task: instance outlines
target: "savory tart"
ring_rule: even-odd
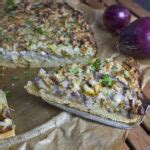
[[[45,4],[33,4],[31,8],[26,11],[20,6],[3,17],[0,22],[0,65],[4,66],[13,67],[19,66],[20,67],[24,67],[28,66],[33,67],[47,67],[57,64],[68,63],[72,62],[76,58],[82,57],[89,58],[95,56],[96,52],[96,45],[94,37],[91,29],[89,24],[88,24],[83,16],[80,12],[75,10],[66,4],[56,3],[49,6],[43,5]]]
[[[131,58],[121,63],[115,60],[111,59],[100,60],[99,58],[93,60],[88,64],[84,64],[78,63],[70,64],[56,68],[49,69],[49,70],[40,69],[38,75],[33,82],[29,81],[25,87],[29,93],[41,97],[47,101],[53,102],[59,104],[66,105],[69,107],[74,108],[81,111],[100,116],[106,118],[121,122],[128,123],[136,123],[142,114],[144,113],[141,100],[141,92],[139,84],[139,72],[136,66],[136,62]]]
[[[1,89],[0,91],[0,140],[5,139],[10,137],[15,136],[15,127],[13,123],[11,115],[11,111],[9,107],[8,108],[7,100],[5,94]]]

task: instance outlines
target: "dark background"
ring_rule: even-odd
[[[150,0],[135,0],[133,1],[139,4],[144,8],[150,11]]]

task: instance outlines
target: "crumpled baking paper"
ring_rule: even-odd
[[[113,128],[95,123],[81,119],[81,118],[73,116],[69,114],[64,112],[59,115],[53,119],[41,126],[28,132],[23,135],[17,136],[12,140],[12,139],[8,139],[7,141],[0,145],[0,150],[119,150],[123,143],[126,135],[126,131],[115,128]],[[8,147],[4,147],[7,143]],[[10,147],[8,146],[11,145]]]
[[[0,150],[58,150],[119,150],[124,142],[126,135],[127,131],[106,126],[88,121],[85,120],[78,117],[73,116],[64,112],[57,116],[53,119],[37,128],[22,135],[19,135],[13,138],[3,142],[0,146]],[[94,10],[94,9],[82,3],[78,0],[74,1],[75,0],[56,0],[62,2],[66,2],[70,5],[76,9],[81,11],[91,26],[94,33],[98,48],[98,55],[102,58],[107,58],[112,56],[115,54],[119,54],[118,60],[122,60],[125,59],[125,56],[119,53],[117,49],[117,36],[112,34],[106,30],[102,23],[102,19],[103,9],[99,10],[99,9]],[[147,98],[150,98],[150,93],[148,92],[150,88],[150,62],[149,58],[144,60],[136,60],[139,62],[142,73],[142,86],[143,92]],[[44,0],[45,2],[49,0]],[[33,0],[31,1],[37,1]]]

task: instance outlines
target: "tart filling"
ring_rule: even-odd
[[[36,65],[43,67],[44,63],[50,64],[49,58],[56,62],[58,58],[66,58],[87,57],[85,58],[93,57],[96,53],[96,45],[94,37],[90,27],[80,12],[74,10],[66,4],[55,3],[57,4],[52,4],[48,7],[42,4],[33,5],[30,10],[26,11],[22,8],[12,11],[11,16],[9,14],[3,17],[3,18],[0,22],[0,56],[3,61],[1,63],[5,60],[4,64],[5,63],[14,63],[17,67],[17,65],[22,64],[19,66],[25,66],[30,64],[31,67]]]
[[[11,115],[11,111],[9,107],[8,106],[5,94],[1,89],[0,91],[0,139],[3,139],[11,137],[15,135],[14,130],[15,127],[13,123]]]
[[[100,111],[104,110],[107,111],[108,114],[109,119],[113,119],[109,115],[116,114],[120,115],[128,120],[127,122],[134,122],[138,115],[142,115],[144,112],[142,107],[141,96],[141,92],[138,80],[139,76],[139,73],[135,66],[132,66],[134,62],[131,58],[121,64],[115,60],[109,59],[101,60],[97,58],[87,65],[79,63],[72,64],[57,68],[52,68],[54,69],[48,70],[40,69],[38,75],[33,82],[29,81],[26,87],[25,87],[29,93],[42,97],[43,99],[51,95],[58,98],[58,101],[54,100],[54,102],[63,104],[67,104],[71,107],[85,111],[102,116],[104,116],[103,112]],[[48,101],[53,101],[53,99],[49,97]],[[122,121],[122,119],[119,120]]]

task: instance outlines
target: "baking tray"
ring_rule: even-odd
[[[109,119],[105,118],[95,115],[85,112],[69,107],[66,105],[64,105],[56,103],[50,101],[45,99],[44,101],[45,101],[51,105],[66,111],[72,114],[76,115],[85,119],[86,119],[102,124],[117,128],[122,129],[131,129],[140,125],[142,122],[144,118],[144,115],[139,118],[138,122],[134,123],[135,124],[130,124],[119,122]]]
[[[80,116],[84,118],[114,127],[120,128],[123,129],[129,129],[134,127],[138,125],[142,122],[143,118],[142,116],[140,121],[135,125],[136,124],[126,124],[118,122],[117,122],[107,119],[102,118],[85,112],[81,112],[75,109],[67,107],[68,106],[58,104],[48,101],[43,101],[40,97],[36,97],[28,94],[26,90],[24,89],[24,85],[26,85],[28,80],[33,80],[37,74],[37,73],[39,69],[23,69],[19,68],[13,69],[0,67],[0,88],[1,88],[6,91],[10,91],[11,92],[7,99],[8,99],[8,103],[10,107],[14,110],[13,115],[14,120],[16,127],[16,135],[18,135],[22,134],[39,126],[45,123],[62,112],[60,109],[68,111],[70,113]],[[14,79],[15,77],[19,78],[15,81]],[[48,103],[52,105],[50,105],[46,104]]]
[[[16,135],[18,135],[26,132],[33,129],[38,126],[42,124],[43,124],[57,115],[61,112],[60,110],[47,104],[47,103],[43,101],[39,98],[28,94],[24,88],[24,87],[27,83],[27,81],[34,78],[38,71],[38,69],[29,69],[31,70],[26,69],[22,69],[18,68],[14,69],[10,69],[6,68],[7,69],[0,68],[0,88],[1,88],[6,91],[10,91],[10,93],[7,98],[9,106],[15,111],[11,112],[13,113],[13,117],[16,127]],[[17,78],[15,77],[19,78],[18,80],[14,80],[13,78]]]
[[[51,102],[42,100],[40,97],[36,97],[28,94],[24,87],[26,84],[28,80],[33,80],[37,74],[37,73],[39,69],[24,69],[18,68],[14,69],[6,68],[5,69],[1,67],[0,70],[0,88],[1,88],[6,91],[10,91],[11,93],[7,99],[8,99],[8,103],[10,107],[14,110],[13,114],[13,118],[16,126],[16,136],[5,140],[0,141],[0,147],[10,146],[16,144],[23,142],[30,139],[30,138],[35,137],[43,132],[46,132],[43,130],[48,130],[51,123],[54,117],[55,118],[61,118],[61,115],[64,115],[61,110],[61,109],[86,119],[90,119],[92,121],[118,128],[123,129],[130,129],[134,127],[139,125],[142,121],[144,117],[141,117],[141,120],[135,125],[136,124],[131,124],[131,125],[113,121],[108,119],[102,118],[85,112],[81,112],[75,109],[67,107],[68,106],[58,104]],[[16,80],[14,80],[14,76],[15,77],[19,78]],[[50,105],[46,104],[49,103]]]

